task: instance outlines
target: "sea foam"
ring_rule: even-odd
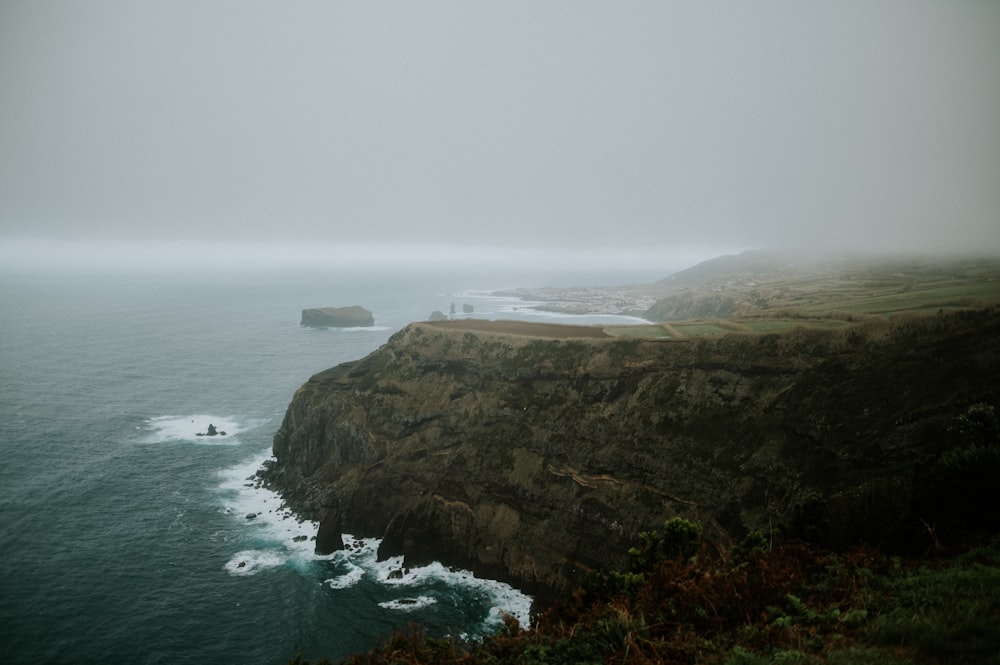
[[[222,511],[231,515],[253,533],[249,535],[261,545],[268,544],[277,552],[282,552],[286,561],[293,556],[309,558],[330,558],[311,555],[314,548],[313,538],[318,528],[318,523],[300,519],[286,507],[280,495],[256,482],[254,474],[270,456],[266,454],[253,457],[241,463],[223,470],[219,474],[220,481],[219,488],[222,498]]]
[[[430,589],[442,587],[459,588],[475,592],[488,598],[491,606],[488,617],[477,633],[483,636],[501,627],[504,614],[512,616],[523,626],[529,625],[532,598],[506,583],[476,577],[471,571],[449,567],[437,562],[414,568],[405,568],[402,556],[393,556],[378,562],[377,551],[381,540],[372,538],[361,539],[344,533],[345,550],[335,553],[331,560],[338,574],[323,581],[326,586],[334,590],[353,587],[363,580],[391,589],[410,592],[405,597],[378,603],[385,609],[401,611],[413,611],[437,602]]]
[[[256,456],[219,472],[222,509],[248,531],[242,542],[251,541],[255,547],[234,553],[223,567],[233,576],[248,576],[286,564],[308,571],[320,561],[329,575],[321,583],[333,593],[365,583],[380,586],[389,593],[395,590],[403,594],[398,598],[378,602],[379,607],[391,611],[411,612],[439,602],[440,588],[461,588],[486,598],[490,606],[487,618],[478,628],[464,636],[474,638],[489,634],[501,626],[504,615],[514,616],[523,627],[529,625],[532,598],[505,583],[477,577],[470,571],[451,568],[437,562],[414,568],[405,568],[402,555],[378,561],[379,538],[359,538],[347,533],[342,535],[346,547],[329,555],[316,555],[314,538],[319,523],[300,519],[284,505],[280,495],[259,485],[253,475],[270,456],[265,454]]]
[[[264,419],[250,419],[241,421],[235,416],[222,416],[202,414],[192,415],[166,415],[147,419],[142,428],[144,435],[140,440],[144,443],[159,443],[186,442],[210,445],[239,445],[238,434],[257,428],[268,421]],[[207,436],[209,425],[214,425],[218,433],[214,436]]]
[[[232,575],[253,575],[267,569],[283,565],[286,559],[276,552],[269,550],[244,550],[234,554],[223,567]]]

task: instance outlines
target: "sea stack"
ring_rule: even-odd
[[[372,313],[363,307],[355,305],[356,306],[315,308],[303,309],[300,325],[311,327],[369,327],[374,326],[374,319]]]

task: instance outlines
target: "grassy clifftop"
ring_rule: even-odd
[[[921,474],[953,445],[947,428],[962,411],[977,403],[1000,404],[1000,310],[988,309],[863,321],[838,330],[802,328],[767,334],[738,333],[667,340],[626,337],[549,337],[513,334],[502,324],[495,330],[413,323],[370,356],[316,375],[298,391],[275,438],[274,482],[297,507],[354,533],[384,536],[384,547],[415,560],[444,559],[533,588],[557,589],[573,584],[590,570],[621,565],[630,538],[674,515],[701,522],[710,538],[724,545],[767,525],[793,524],[799,514],[821,510],[826,539],[902,542],[921,529],[920,519],[933,518],[934,503],[922,496]]]
[[[661,662],[761,663],[772,662],[997,662],[995,612],[1000,561],[994,546],[940,569],[907,563],[912,555],[936,557],[1000,529],[999,496],[1000,308],[990,305],[995,282],[980,274],[981,299],[940,301],[940,288],[868,295],[879,303],[863,311],[780,307],[709,320],[679,320],[644,327],[567,327],[466,321],[412,324],[367,358],[319,373],[298,391],[275,438],[276,464],[265,474],[296,508],[320,516],[325,529],[383,536],[384,555],[401,553],[414,562],[437,558],[517,583],[554,603],[532,632],[513,627],[481,648],[404,636],[358,662]],[[657,530],[677,521],[700,525],[698,549],[667,557]],[[962,592],[949,600],[941,591],[953,581]],[[902,312],[885,303],[902,298],[913,307]],[[945,643],[971,639],[965,652]]]

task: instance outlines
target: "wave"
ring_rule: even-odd
[[[279,494],[261,486],[253,476],[269,457],[270,453],[255,456],[219,472],[223,512],[232,516],[249,533],[239,541],[253,540],[254,548],[234,553],[223,567],[233,576],[250,576],[271,568],[290,565],[315,574],[317,564],[323,567],[322,585],[334,593],[366,583],[380,588],[382,599],[376,604],[385,610],[411,612],[438,603],[445,589],[458,589],[467,594],[485,598],[489,606],[486,619],[465,637],[483,637],[502,627],[503,615],[513,615],[524,627],[529,624],[532,598],[506,583],[477,577],[470,571],[451,568],[437,562],[415,568],[405,568],[402,555],[378,561],[379,539],[343,534],[345,548],[328,555],[316,555],[313,550],[318,523],[301,519],[285,506]],[[404,592],[400,598],[383,599],[395,592]]]
[[[429,596],[418,596],[413,598],[404,598],[396,600],[386,601],[378,603],[379,606],[386,609],[401,611],[412,611],[425,608],[436,603],[436,599]]]
[[[180,442],[196,443],[208,445],[238,445],[240,442],[238,438],[239,434],[253,430],[268,422],[268,419],[240,419],[236,416],[223,416],[203,414],[194,414],[190,415],[167,415],[148,418],[139,429],[145,433],[139,440],[143,443],[154,444]],[[219,433],[213,436],[208,435],[210,425]]]
[[[439,588],[459,589],[488,598],[491,606],[487,618],[478,631],[480,635],[488,634],[501,626],[504,614],[514,616],[523,627],[529,625],[532,597],[503,582],[476,577],[471,571],[449,567],[437,562],[414,568],[405,568],[402,555],[377,561],[377,551],[381,540],[373,538],[360,539],[344,533],[345,550],[336,553],[332,561],[339,574],[323,581],[326,586],[334,590],[349,588],[365,581],[379,585],[388,590],[393,589],[416,591],[419,595],[410,594],[400,598],[378,603],[384,610],[413,611],[437,602],[433,594]],[[425,597],[432,602],[424,602]]]
[[[300,519],[294,512],[287,508],[279,494],[261,485],[255,478],[255,473],[271,455],[268,453],[255,456],[219,472],[220,483],[218,488],[222,496],[222,512],[231,515],[252,530],[253,535],[260,544],[272,543],[272,549],[285,552],[286,560],[292,555],[312,558],[314,536],[318,528],[318,523]],[[320,559],[330,557],[314,557]]]
[[[225,570],[233,575],[242,576],[254,575],[264,570],[278,567],[285,564],[286,558],[271,550],[246,550],[236,552],[224,566]]]

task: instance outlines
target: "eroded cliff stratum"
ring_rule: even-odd
[[[991,309],[892,321],[870,321],[833,332],[801,329],[779,334],[743,334],[676,340],[607,337],[599,328],[541,327],[507,330],[504,324],[417,323],[407,326],[369,356],[316,374],[296,392],[274,441],[274,459],[261,474],[295,509],[320,520],[319,549],[336,548],[341,532],[383,537],[382,555],[403,553],[413,563],[437,559],[516,583],[533,592],[561,589],[596,568],[622,567],[638,532],[656,528],[673,515],[701,521],[709,539],[724,546],[751,530],[794,524],[806,502],[821,500],[827,533],[836,538],[894,539],[913,522],[921,465],[938,453],[956,413],[978,401],[996,402],[1000,360],[1000,313]]]

